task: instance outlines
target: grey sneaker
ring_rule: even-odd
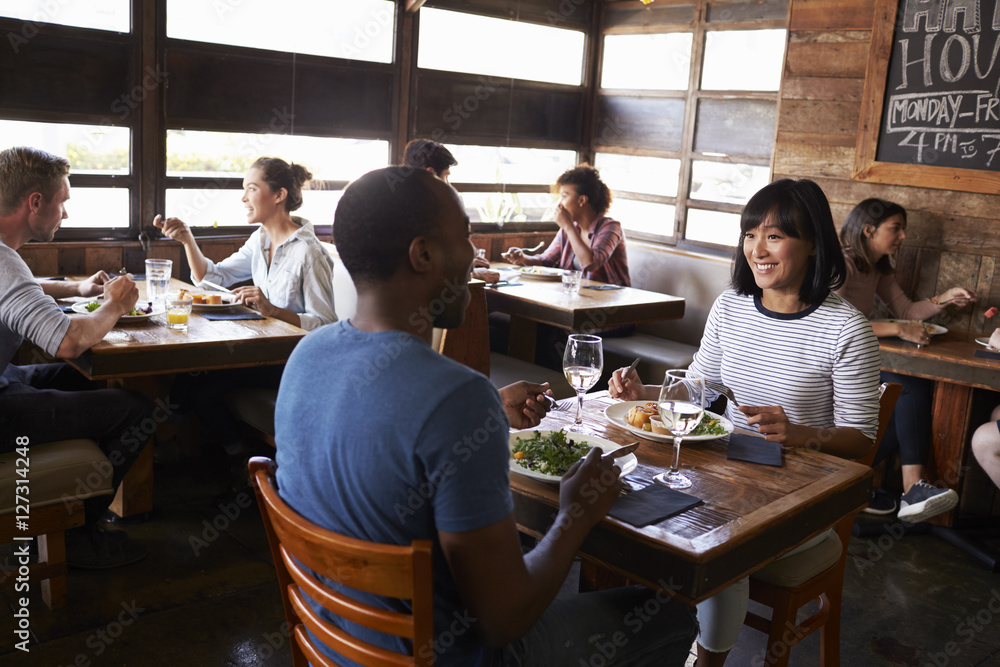
[[[901,498],[898,518],[908,523],[916,523],[924,521],[931,517],[954,508],[958,503],[958,495],[954,490],[937,488],[921,479],[910,488]]]

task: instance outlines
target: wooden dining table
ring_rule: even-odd
[[[534,361],[537,324],[542,323],[573,331],[583,331],[680,318],[684,316],[685,298],[629,287],[617,289],[594,290],[589,287],[606,285],[598,281],[582,280],[579,294],[568,294],[562,289],[561,277],[522,274],[516,282],[487,285],[486,298],[489,309],[511,315],[508,355],[527,361]],[[505,263],[493,263],[490,270],[505,271],[518,271],[521,267]]]
[[[681,446],[681,468],[694,484],[684,492],[700,498],[704,503],[655,524],[640,528],[607,516],[589,534],[579,552],[582,557],[637,582],[694,603],[710,596],[760,568],[868,503],[872,472],[870,467],[807,449],[785,449],[781,468],[727,459],[728,436],[710,441],[691,442]],[[603,392],[586,395],[584,419],[573,438],[585,440],[589,434],[620,444],[639,440],[638,467],[627,478],[647,482],[668,468],[672,459],[672,444],[639,437],[605,417],[602,410],[616,401]],[[512,472],[510,476],[519,530],[538,538],[553,524],[559,501],[559,485]],[[552,430],[572,428],[575,411],[550,411],[537,428]]]
[[[298,342],[307,332],[301,328],[273,318],[255,320],[211,321],[195,310],[190,316],[188,329],[184,331],[168,328],[164,315],[157,315],[145,320],[127,322],[122,320],[97,344],[69,363],[89,379],[110,381],[121,386],[142,391],[148,387],[141,381],[152,376],[185,372],[236,368],[284,363]],[[147,512],[152,509],[152,447],[148,444],[125,478],[111,507],[121,517]],[[173,292],[182,287],[197,293],[196,287],[173,278],[169,287]],[[145,299],[145,281],[137,281],[141,300]],[[246,307],[236,306],[221,312],[250,312]]]
[[[961,495],[970,457],[970,441],[972,433],[978,425],[973,421],[973,388],[1000,391],[1000,360],[975,356],[976,351],[987,348],[975,342],[976,338],[988,339],[989,334],[954,330],[933,337],[928,345],[918,346],[896,338],[879,339],[882,370],[933,380],[935,385],[932,413],[932,432],[931,447],[926,464],[927,479],[933,483],[955,489]],[[928,519],[931,523],[947,526],[954,525],[957,509]]]

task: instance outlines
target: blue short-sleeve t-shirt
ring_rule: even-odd
[[[509,485],[508,442],[509,425],[496,390],[484,376],[437,353],[420,338],[400,331],[366,333],[344,321],[313,331],[297,346],[284,371],[275,414],[279,492],[285,501],[307,519],[335,532],[375,542],[405,545],[418,538],[434,541],[435,638],[447,639],[416,650],[433,653],[436,665],[474,664],[481,649],[437,539],[437,531],[462,532],[487,527],[513,512],[513,503]],[[409,652],[410,648],[401,641],[353,627],[367,642]],[[399,612],[408,608],[405,602],[353,594]]]

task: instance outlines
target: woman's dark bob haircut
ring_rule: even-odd
[[[891,256],[885,255],[875,260],[871,255],[867,237],[864,232],[866,227],[870,226],[875,230],[888,219],[897,215],[901,216],[904,230],[907,223],[907,216],[904,208],[898,204],[877,198],[869,198],[859,203],[848,215],[840,232],[840,238],[846,257],[851,261],[860,273],[870,273],[873,268],[883,275],[894,272]]]
[[[739,294],[745,296],[760,296],[763,292],[757,285],[753,272],[743,252],[745,235],[771,218],[782,234],[811,242],[815,248],[815,255],[811,256],[808,270],[799,292],[800,301],[810,305],[821,303],[829,293],[843,285],[846,275],[846,264],[833,221],[828,201],[820,187],[812,181],[805,179],[797,180],[781,179],[766,186],[756,193],[745,206],[740,219],[740,242],[734,252],[732,287]]]

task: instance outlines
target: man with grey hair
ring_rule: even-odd
[[[111,278],[102,271],[83,281],[37,281],[17,250],[29,241],[51,241],[62,220],[68,217],[64,203],[70,198],[69,161],[34,148],[14,147],[0,152],[0,453],[11,452],[25,437],[32,445],[74,438],[94,438],[111,463],[111,471],[97,471],[111,476],[114,488],[118,486],[151,434],[143,432],[141,423],[151,415],[153,406],[146,396],[122,389],[98,389],[66,363],[19,365],[11,363],[25,338],[49,355],[61,359],[74,359],[104,338],[120,317],[134,308],[139,292],[129,276]],[[143,546],[130,542],[124,532],[105,529],[98,521],[109,505],[111,495],[85,500],[86,525],[66,532],[68,563],[73,566],[88,568],[116,567],[140,560],[146,553]],[[97,295],[103,292],[104,304],[92,313],[70,317],[59,308],[52,297]]]

